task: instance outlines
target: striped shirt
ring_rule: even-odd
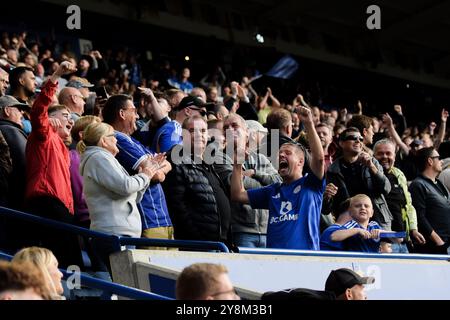
[[[137,206],[141,214],[143,230],[152,228],[172,226],[167,207],[165,196],[160,183],[154,183],[152,182],[144,194],[141,202],[137,204]],[[139,166],[149,155],[153,155],[153,153],[139,142],[133,138],[121,132],[115,131],[119,152],[116,156],[117,159],[124,168],[128,171],[130,175],[136,174]]]
[[[355,235],[343,241],[344,247],[348,251],[352,251],[372,253],[378,253],[380,245],[380,239],[364,239],[359,235]],[[366,230],[370,232],[375,229],[382,229],[376,221],[371,221],[366,229],[359,224],[355,220],[351,220],[342,226],[339,230],[348,230],[358,228]]]

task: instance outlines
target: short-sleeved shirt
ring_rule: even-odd
[[[145,192],[141,201],[137,206],[142,216],[142,221],[143,229],[172,226],[168,211],[164,193],[160,183],[152,183]],[[149,155],[153,155],[153,153],[139,142],[133,138],[127,135],[117,131],[115,131],[119,152],[116,157],[120,164],[132,175],[136,174],[139,166]]]
[[[337,224],[333,224],[324,230],[320,238],[320,250],[335,251],[345,251],[344,246],[342,241],[332,241],[331,238],[332,233],[341,229],[341,225]]]
[[[345,250],[349,251],[353,251],[371,253],[378,253],[380,245],[380,239],[364,239],[359,236],[361,235],[355,235],[343,241],[344,246]],[[366,229],[360,225],[353,219],[342,226],[340,230],[347,230],[351,229],[356,228],[364,229],[370,232],[375,229],[382,229],[377,222],[371,221]]]
[[[173,120],[168,122],[158,129],[155,134],[151,143],[150,150],[157,153],[167,152],[171,150],[175,145],[182,144],[182,127],[177,121]]]
[[[319,227],[323,193],[325,188],[325,179],[320,180],[311,173],[289,184],[274,184],[261,188],[249,190],[247,191],[251,207],[254,209],[269,209],[269,217],[267,235],[267,247],[272,248],[292,249],[315,250],[319,250],[320,231]]]

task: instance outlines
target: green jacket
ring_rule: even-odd
[[[407,237],[409,240],[409,231],[418,229],[417,222],[417,216],[416,211],[412,204],[412,200],[410,192],[408,190],[407,179],[403,172],[399,169],[395,167],[392,167],[389,172],[393,174],[397,179],[399,184],[402,188],[406,199],[406,206],[402,208],[402,218],[406,225]]]

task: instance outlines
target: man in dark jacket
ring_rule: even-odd
[[[242,165],[244,170],[244,187],[246,190],[264,187],[273,183],[282,182],[281,178],[276,170],[265,156],[249,150],[247,143],[248,139],[248,129],[245,120],[240,116],[236,114],[231,114],[224,119],[224,130],[227,140],[227,151],[232,153],[235,149],[245,152],[245,160]],[[266,239],[268,220],[268,210],[260,209],[253,209],[248,205],[235,202],[231,202],[232,221],[233,231],[233,238],[235,245],[245,247],[266,247]],[[224,163],[214,164],[214,166],[226,187],[230,188],[231,177],[233,169],[233,163],[231,158],[227,155],[223,154]]]
[[[422,246],[416,246],[416,250],[422,253],[441,254],[446,254],[450,252],[449,248],[450,244],[450,191],[436,178],[442,170],[442,162],[438,152],[432,147],[420,149],[417,154],[417,165],[418,169],[421,173],[411,184],[409,188],[412,198],[412,203],[417,212],[418,223],[419,231],[426,237],[426,243]]]
[[[329,168],[327,174],[327,183],[331,183],[337,187],[337,193],[333,197],[324,199],[322,212],[329,212],[328,207],[335,211],[340,203],[353,196],[360,193],[368,195],[372,200],[374,207],[374,213],[373,220],[379,223],[384,230],[391,231],[393,217],[388,207],[384,196],[390,193],[391,188],[391,184],[383,172],[383,169],[377,160],[362,150],[363,144],[363,138],[357,128],[351,127],[342,132],[340,136],[340,145],[342,149],[343,156],[335,161]]]
[[[29,105],[21,103],[15,98],[11,96],[4,96],[0,98],[0,129],[9,147],[12,161],[13,169],[9,179],[9,193],[8,197],[9,201],[9,206],[15,209],[21,209],[23,204],[26,184],[26,165],[25,152],[27,140],[27,136],[22,128],[23,110],[29,110]]]
[[[186,119],[183,124],[183,145],[175,146],[175,148],[183,148],[182,153],[178,153],[179,157],[175,156],[176,150],[172,150],[173,169],[167,175],[163,185],[168,206],[170,216],[174,226],[174,233],[175,239],[192,240],[219,241],[230,243],[232,238],[229,236],[231,216],[229,201],[226,194],[225,189],[219,177],[212,166],[205,163],[203,156],[207,143],[207,125],[205,120],[200,116],[195,115]]]

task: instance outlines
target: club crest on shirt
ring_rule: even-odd
[[[284,215],[288,213],[292,210],[292,203],[289,201],[284,201],[281,203],[280,214],[280,215]]]
[[[293,192],[294,194],[298,194],[301,190],[301,185],[300,185],[296,187]]]

